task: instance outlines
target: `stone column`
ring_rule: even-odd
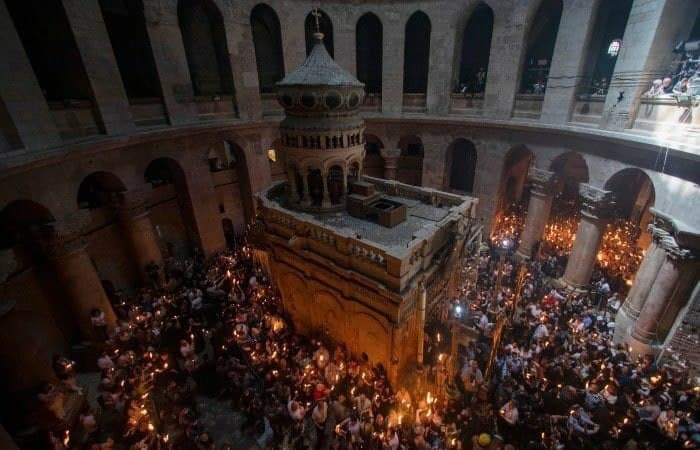
[[[92,90],[95,108],[100,118],[106,134],[130,134],[135,128],[129,103],[98,2],[81,0],[63,0],[63,5]]]
[[[391,11],[387,10],[386,14],[381,17],[383,25],[383,38],[384,42],[383,46],[382,65],[382,103],[381,108],[383,114],[400,114],[403,106],[403,81],[405,26],[407,18],[398,12]]]
[[[287,177],[289,181],[290,185],[290,193],[291,199],[293,203],[299,203],[300,200],[299,196],[296,175],[297,171],[290,168],[287,171]]]
[[[150,285],[151,280],[145,267],[152,262],[160,264],[163,260],[158,238],[153,226],[147,206],[147,197],[144,192],[136,191],[131,191],[124,194],[116,206],[120,223],[129,242],[132,256],[139,270],[142,280],[146,285]]]
[[[3,50],[0,54],[0,97],[24,147],[29,150],[40,149],[59,145],[61,140],[52,116],[13,22],[4,2],[0,2],[0,40],[3,44]]]
[[[559,280],[567,287],[573,289],[584,289],[589,286],[590,278],[607,222],[610,216],[612,203],[612,192],[601,189],[586,183],[580,183],[579,192],[582,198],[582,216],[578,227],[574,244],[563,277]]]
[[[424,333],[425,321],[427,298],[427,292],[425,286],[421,283],[419,290],[419,309],[418,313],[419,315],[418,328],[417,332],[418,336],[417,363],[419,368],[423,366],[424,354]]]
[[[541,238],[550,213],[554,192],[556,177],[554,172],[544,170],[532,167],[529,171],[528,177],[531,183],[531,192],[525,226],[521,237],[521,241],[515,256],[527,259],[531,256],[533,247]]]
[[[650,289],[654,283],[657,274],[665,258],[665,253],[653,240],[647,249],[644,257],[636,273],[634,282],[624,302],[615,317],[615,328],[613,340],[614,344],[624,342],[630,334],[649,293]]]
[[[310,206],[311,203],[309,187],[308,182],[308,178],[309,172],[307,169],[306,173],[302,173],[303,191],[303,197],[301,201],[302,205],[306,207]]]
[[[426,97],[426,106],[429,114],[446,115],[449,111],[451,98],[453,73],[453,64],[458,63],[454,57],[455,53],[456,38],[457,34],[453,28],[449,27],[437,27],[431,31],[430,38],[429,70]]]
[[[144,14],[148,36],[152,47],[154,60],[158,74],[164,103],[170,124],[176,126],[194,122],[196,118],[193,102],[194,94],[185,51],[177,15],[177,2],[171,0],[159,2],[148,1],[144,2]]]
[[[652,80],[666,76],[674,55],[671,51],[678,41],[687,38],[697,16],[700,2],[685,2],[681,0],[634,0],[623,38],[623,42],[614,69],[604,107],[601,123],[601,128],[613,130],[621,130],[632,127],[639,108],[642,94],[650,88]]]
[[[321,172],[323,183],[323,190],[322,207],[326,208],[331,206],[331,202],[330,198],[328,178],[328,170],[326,169]]]
[[[384,164],[384,171],[383,178],[390,180],[396,180],[398,173],[398,164],[399,156],[384,156],[382,157]]]
[[[656,219],[651,228],[660,251],[663,255],[663,261],[651,286],[645,302],[632,329],[631,335],[627,340],[628,344],[632,349],[633,354],[657,353],[664,341],[680,310],[684,307],[697,280],[698,272],[698,265],[695,260],[697,255],[697,248],[689,248],[684,245],[694,241],[694,245],[698,244],[699,235],[691,233],[690,239],[675,225],[673,220],[667,216],[661,218],[653,212]]]
[[[529,2],[515,2],[512,7],[505,7],[494,10],[494,23],[485,93],[484,97],[483,116],[495,119],[510,119],[514,103],[515,95],[519,88],[519,75],[521,62],[524,58],[523,54],[526,50],[526,32],[530,25],[526,21]]]
[[[82,232],[90,221],[89,212],[81,210],[59,223],[57,228],[45,236],[42,243],[45,247],[46,254],[52,262],[59,280],[64,290],[67,303],[83,336],[92,339],[97,338],[91,322],[91,310],[97,307],[104,312],[108,330],[112,330],[116,323],[116,317],[102,286],[100,278],[86,250],[87,244],[82,237]]]
[[[593,30],[596,14],[598,10],[599,0],[564,0],[562,14],[556,41],[549,74],[551,88],[546,90],[540,121],[548,123],[565,123],[569,121],[574,108],[577,91],[582,78],[588,47]]]

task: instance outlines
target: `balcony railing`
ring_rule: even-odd
[[[584,125],[592,125],[596,126],[600,123],[605,102],[605,95],[582,95],[577,97],[572,115],[571,122]]]
[[[700,128],[700,100],[696,100],[690,101],[690,97],[681,97],[680,103],[674,95],[665,97],[658,97],[642,98],[639,109],[632,127],[634,129],[648,131],[657,131],[662,128],[668,130],[672,127],[680,127],[686,129],[692,128],[695,129]]]
[[[515,99],[512,117],[516,118],[538,120],[541,115],[544,98],[544,95],[532,94],[516,94]]]
[[[403,112],[423,113],[427,111],[426,102],[426,94],[422,93],[403,93]]]
[[[80,138],[100,134],[99,126],[92,102],[89,100],[67,100],[65,101],[57,101],[48,103],[53,119],[61,138],[68,140]]]
[[[472,116],[476,116],[481,115],[484,102],[484,97],[483,93],[477,94],[473,94],[451,93],[450,112],[452,114],[456,114]]]
[[[367,93],[360,108],[361,111],[374,112],[380,112],[381,108],[382,98],[381,93]]]
[[[157,98],[141,98],[129,99],[130,106],[134,122],[137,127],[151,127],[167,125],[167,116],[162,99],[155,97]]]

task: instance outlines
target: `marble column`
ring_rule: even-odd
[[[331,202],[329,190],[329,185],[328,181],[329,171],[324,169],[322,172],[323,188],[322,207],[326,208],[331,206]]]
[[[160,264],[163,259],[158,239],[147,208],[147,195],[141,191],[130,191],[123,194],[116,206],[119,219],[130,246],[131,253],[138,268],[142,281],[146,284],[150,284],[151,280],[146,269],[147,265],[152,262]]]
[[[635,355],[658,352],[666,339],[668,333],[678,314],[687,302],[698,276],[697,250],[700,246],[693,248],[685,247],[691,240],[697,246],[699,235],[691,233],[691,239],[685,239],[678,227],[674,224],[673,219],[660,218],[653,212],[656,220],[650,228],[663,256],[663,261],[654,280],[627,342]]]
[[[300,201],[298,190],[296,173],[296,169],[291,168],[287,170],[287,177],[289,181],[290,189],[290,196],[292,203],[298,204]]]
[[[307,169],[306,173],[302,174],[303,190],[303,196],[301,202],[302,206],[306,207],[310,206],[311,203],[309,186],[308,181],[309,172]]]
[[[399,156],[384,156],[382,157],[384,164],[384,171],[383,178],[390,180],[396,180],[398,173],[398,164]]]
[[[57,276],[64,290],[66,301],[79,328],[84,338],[97,339],[91,320],[91,312],[93,308],[100,308],[104,313],[108,330],[112,330],[116,323],[116,317],[104,290],[99,276],[86,250],[87,244],[82,237],[82,232],[90,221],[89,211],[81,210],[57,224],[56,228],[44,236],[43,243],[46,254],[52,262]]]
[[[529,171],[528,178],[531,183],[531,192],[526,220],[520,243],[515,256],[527,259],[531,256],[533,247],[541,238],[550,213],[555,186],[556,176],[554,172],[544,170],[532,167]]]
[[[419,310],[418,312],[419,316],[418,331],[417,329],[418,338],[417,359],[417,363],[419,368],[423,366],[424,358],[424,333],[425,321],[427,298],[427,292],[425,287],[422,283],[419,289]]]
[[[560,280],[561,284],[571,289],[584,289],[588,287],[599,249],[611,211],[612,202],[612,192],[604,190],[586,183],[580,183],[579,193],[582,198],[582,216],[578,227],[574,244],[563,276]]]
[[[653,240],[647,249],[644,257],[636,273],[634,282],[624,302],[615,317],[615,328],[613,340],[615,344],[623,342],[629,336],[649,293],[649,291],[655,280],[657,274],[665,258],[665,252]]]

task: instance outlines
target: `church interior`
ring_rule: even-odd
[[[692,0],[109,0],[0,0],[0,421],[0,448],[10,450],[439,450],[700,449],[700,2]]]

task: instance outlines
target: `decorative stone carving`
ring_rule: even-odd
[[[531,184],[531,192],[536,195],[545,196],[553,195],[556,185],[557,177],[555,173],[546,170],[533,167],[529,169],[528,178]]]
[[[612,212],[612,208],[614,205],[613,193],[610,191],[604,190],[586,183],[580,183],[579,187],[579,191],[582,201],[582,206],[581,211],[583,215],[595,219],[602,219],[609,218]]]
[[[686,260],[698,258],[698,248],[691,248],[687,246],[697,244],[699,235],[690,231],[681,229],[682,225],[676,222],[675,219],[652,207],[650,211],[654,218],[654,222],[649,224],[648,228],[654,240],[666,253],[671,258],[675,260]]]

